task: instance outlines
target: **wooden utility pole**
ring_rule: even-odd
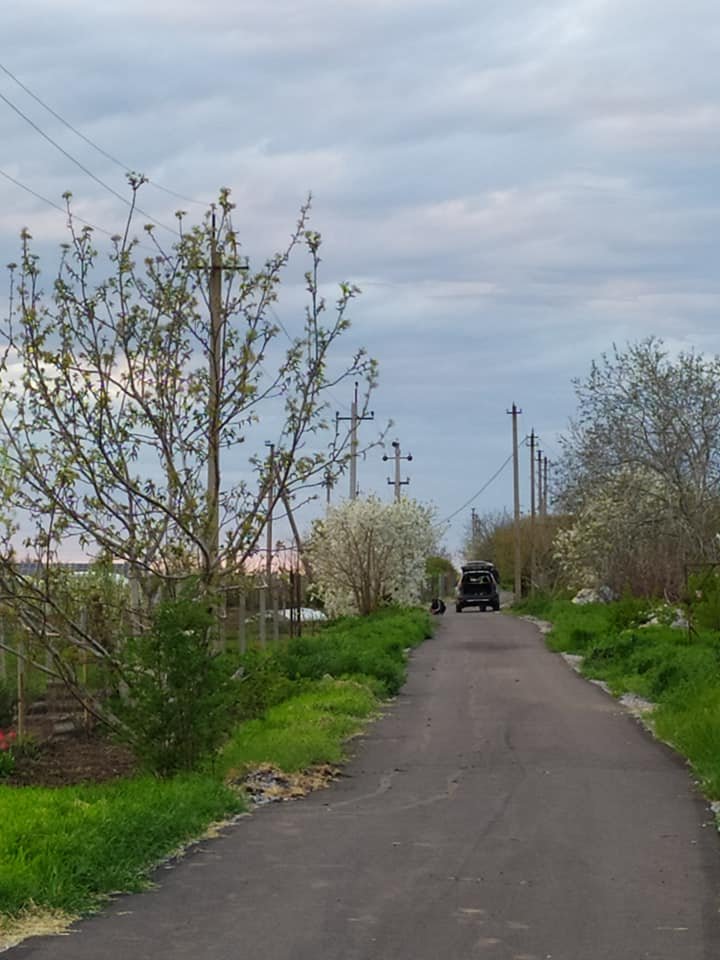
[[[535,515],[536,511],[535,496],[535,448],[538,438],[532,428],[529,440],[530,456],[530,482],[531,504],[530,543],[530,593],[534,593],[535,579],[536,546],[535,539],[536,532],[535,527]]]
[[[374,419],[374,412],[372,411],[367,415],[359,416],[358,389],[358,382],[356,381],[354,387],[354,396],[351,407],[351,417],[342,417],[336,412],[336,423],[343,420],[350,420],[350,483],[349,496],[351,500],[356,499],[358,494],[357,477],[358,435],[358,425],[361,421]]]
[[[412,455],[401,456],[401,453],[399,441],[393,441],[391,444],[394,450],[393,457],[395,461],[395,465],[394,480],[387,479],[388,484],[393,485],[395,501],[399,502],[401,498],[401,486],[410,484],[409,478],[406,478],[403,482],[400,478],[400,460],[412,461]],[[385,454],[383,458],[384,463],[390,458]]]
[[[260,635],[261,643],[265,643],[266,635],[266,613],[269,609],[274,614],[272,572],[273,550],[273,509],[275,492],[274,487],[275,468],[274,459],[274,452],[275,448],[272,442],[266,441],[266,445],[269,449],[268,483],[267,496],[266,535],[266,553],[264,593],[265,597],[265,609],[262,613],[260,625]]]
[[[513,403],[511,410],[507,411],[512,417],[513,455],[514,514],[514,595],[516,603],[521,599],[522,589],[522,569],[521,546],[520,513],[519,459],[518,444],[518,432],[517,419],[522,410]]]

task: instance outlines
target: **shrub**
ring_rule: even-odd
[[[234,708],[235,721],[241,722],[258,717],[271,707],[287,699],[297,692],[298,685],[288,676],[278,671],[277,654],[275,649],[252,647],[240,659]]]
[[[139,759],[151,770],[163,776],[194,768],[220,745],[232,722],[232,709],[237,693],[237,684],[232,678],[233,665],[228,657],[214,655],[210,646],[210,634],[215,620],[202,604],[183,598],[158,607],[152,631],[146,635],[128,640],[122,654],[123,672],[131,678],[132,697],[116,701],[115,710],[128,732],[128,738]]]
[[[720,630],[720,579],[715,570],[708,572],[697,573],[690,576],[688,585],[689,589],[689,600],[692,620],[694,625],[699,629]]]
[[[17,697],[15,685],[0,679],[0,728],[9,726],[13,721]]]

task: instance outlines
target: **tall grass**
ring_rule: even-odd
[[[164,780],[141,778],[102,785],[54,789],[0,787],[0,913],[14,913],[32,904],[72,912],[88,910],[113,891],[139,890],[144,884],[147,868],[180,844],[201,833],[209,823],[244,809],[244,800],[218,780],[196,775]]]

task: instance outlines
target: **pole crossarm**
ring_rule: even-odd
[[[391,458],[386,454],[383,455],[383,461],[386,462],[392,458],[395,462],[395,475],[394,480],[388,479],[387,483],[395,487],[395,500],[400,501],[400,487],[404,485],[409,485],[410,479],[400,480],[400,460],[412,461],[412,454],[402,455],[399,441],[396,440],[391,443],[394,452]]]

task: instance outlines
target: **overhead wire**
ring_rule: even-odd
[[[12,183],[24,191],[67,216],[69,212],[59,204],[42,195],[15,178],[0,168],[0,176]],[[114,234],[74,214],[71,218],[90,227],[94,230],[104,234],[111,238]]]
[[[514,454],[511,452],[509,456],[488,480],[484,483],[482,487],[457,509],[447,517],[441,521],[441,525],[445,525],[465,509],[485,491],[503,471],[512,460]]]
[[[134,204],[91,171],[58,143],[8,98],[0,91],[0,99],[47,141],[91,179],[131,209]],[[154,218],[144,210],[135,206],[137,212],[161,228],[177,236],[179,231],[170,227]]]
[[[5,74],[36,102],[74,134],[104,157],[127,173],[133,166],[126,164],[108,152],[74,126],[21,81],[17,76],[0,62],[0,70]],[[156,189],[189,203],[199,205],[206,208],[210,206],[209,202],[194,199],[176,191],[170,189],[148,178],[146,182]]]

